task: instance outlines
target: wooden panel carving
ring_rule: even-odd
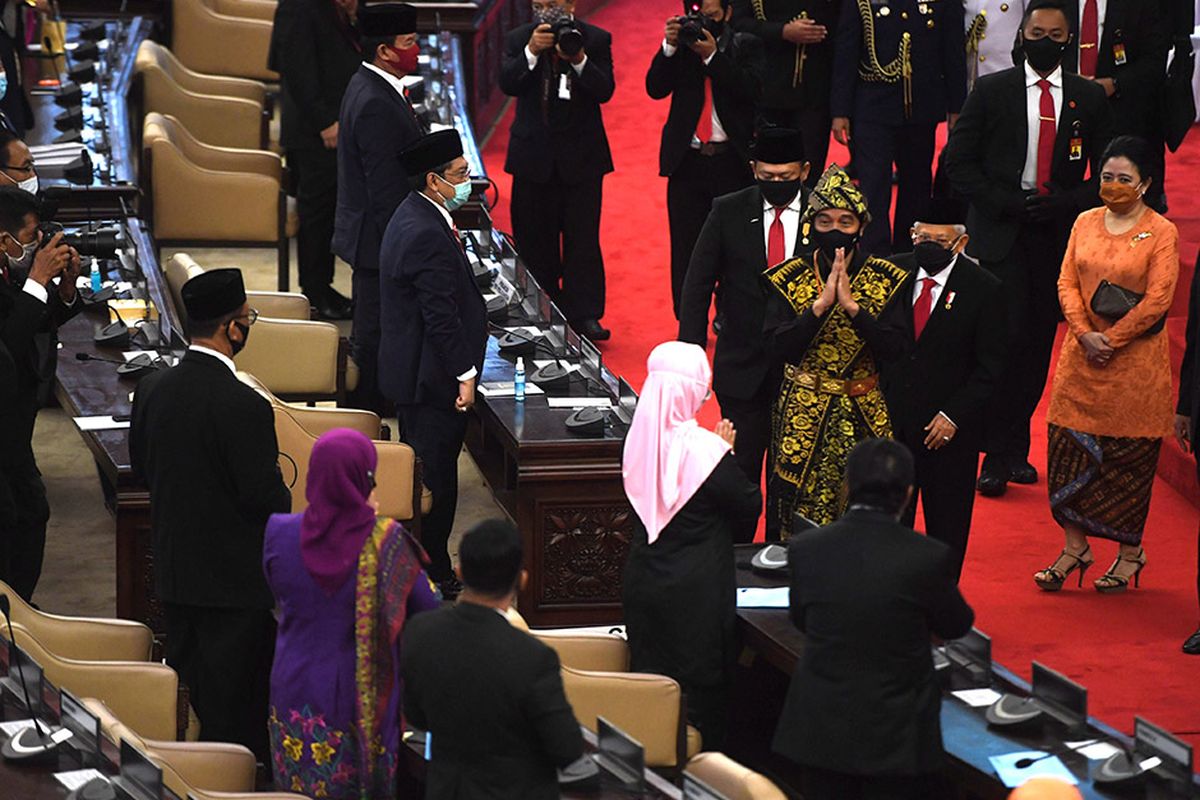
[[[621,579],[632,536],[633,524],[632,512],[627,504],[610,504],[599,506],[578,506],[546,507],[539,527],[542,534],[541,573],[541,595],[537,605],[593,603],[620,603]]]

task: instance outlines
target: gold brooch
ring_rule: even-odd
[[[1133,236],[1130,241],[1130,246],[1131,248],[1135,247],[1138,242],[1152,237],[1152,233],[1148,231],[1143,231]]]

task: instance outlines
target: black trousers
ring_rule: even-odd
[[[854,161],[860,186],[866,197],[872,220],[863,232],[860,246],[864,252],[875,255],[911,251],[910,230],[914,222],[928,211],[932,194],[932,167],[935,144],[936,123],[889,125],[867,122],[852,125],[851,132],[855,143]],[[894,231],[891,223],[891,209],[893,164],[898,181]]]
[[[446,581],[453,575],[447,546],[455,518],[458,488],[458,460],[465,437],[468,415],[457,412],[451,404],[444,408],[427,405],[402,405],[397,407],[398,420],[401,430],[401,439],[412,447],[417,457],[421,459],[423,483],[432,493],[432,507],[430,513],[421,519],[421,541],[431,560],[428,574],[436,582]]]
[[[931,800],[948,796],[942,777],[938,774],[915,776],[859,776],[804,766],[801,778],[801,783],[804,800]]]
[[[811,188],[815,186],[825,168],[830,144],[832,117],[828,106],[816,108],[807,107],[782,109],[762,108],[760,114],[761,120],[767,124],[799,131],[802,137],[805,159],[812,165],[806,184]]]
[[[297,244],[299,283],[303,292],[311,299],[327,291],[332,282],[334,273],[334,257],[331,250],[336,211],[337,187],[337,151],[332,149],[298,148],[288,151],[288,167],[293,176],[299,221]]]
[[[576,183],[567,183],[556,173],[545,183],[514,177],[512,184],[511,218],[516,246],[538,282],[571,322],[600,319],[605,313],[605,274],[600,242],[600,226],[603,175]]]
[[[972,518],[979,456],[978,449],[959,440],[959,435],[949,444],[937,450],[926,449],[923,435],[898,434],[897,439],[906,445],[914,455],[915,477],[915,489],[912,501],[903,518],[903,522],[911,527],[914,523],[918,496],[923,506],[926,534],[948,545],[953,553],[956,579],[960,576],[966,553]]]
[[[0,578],[22,598],[30,602],[42,571],[47,525],[50,513],[44,482],[30,451],[27,457],[12,465],[0,465]]]
[[[722,416],[733,423],[737,435],[734,456],[738,464],[749,480],[757,486],[762,486],[764,465],[770,444],[772,407],[778,395],[778,381],[767,380],[754,397],[747,399],[730,397],[726,394],[718,394],[717,398]],[[735,544],[748,544],[753,538],[742,541],[735,541]],[[778,530],[774,534],[778,540]]]
[[[276,624],[271,612],[264,609],[216,608],[163,603],[166,632],[166,660],[189,689],[191,703],[201,723],[200,740],[242,744],[252,750],[260,762],[270,764],[267,728],[270,678],[275,645]]]
[[[378,356],[381,334],[380,274],[377,270],[352,269],[353,318],[350,342],[352,356],[359,370],[358,385],[348,398],[348,405],[378,413],[382,416],[387,417],[390,405],[383,396],[378,385]]]
[[[689,149],[683,160],[667,180],[667,206],[670,230],[671,256],[671,283],[674,312],[678,320],[681,294],[687,270],[695,244],[715,198],[749,186],[754,181],[748,165],[729,145],[725,151],[711,156],[705,156],[695,149]]]
[[[993,397],[985,443],[986,460],[984,467],[1016,467],[1028,461],[1030,446],[1030,421],[1045,388],[1060,312],[1057,287],[1062,255],[1059,232],[1054,225],[1024,223],[1007,258],[999,263],[983,263],[1002,281],[1002,291],[1007,308],[1008,352],[1004,374]]]

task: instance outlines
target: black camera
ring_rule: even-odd
[[[689,45],[704,40],[704,33],[709,19],[698,11],[693,10],[684,16],[679,18],[680,25],[679,40],[683,45]]]
[[[67,233],[60,223],[48,221],[44,221],[37,227],[43,236],[39,249],[46,247],[56,234],[63,233],[62,242],[68,246],[74,248],[81,256],[102,259],[115,258],[117,250],[123,245],[123,235],[117,227],[102,228],[74,233]]]
[[[566,57],[574,57],[584,48],[584,37],[582,31],[571,18],[565,18],[551,24],[555,43]]]

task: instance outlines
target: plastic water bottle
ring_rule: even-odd
[[[526,394],[526,378],[525,367],[523,357],[518,357],[516,364],[514,378],[514,397],[517,402],[524,402]]]
[[[90,274],[91,290],[94,294],[100,292],[102,288],[102,277],[100,271],[98,259],[92,257],[90,267]]]

